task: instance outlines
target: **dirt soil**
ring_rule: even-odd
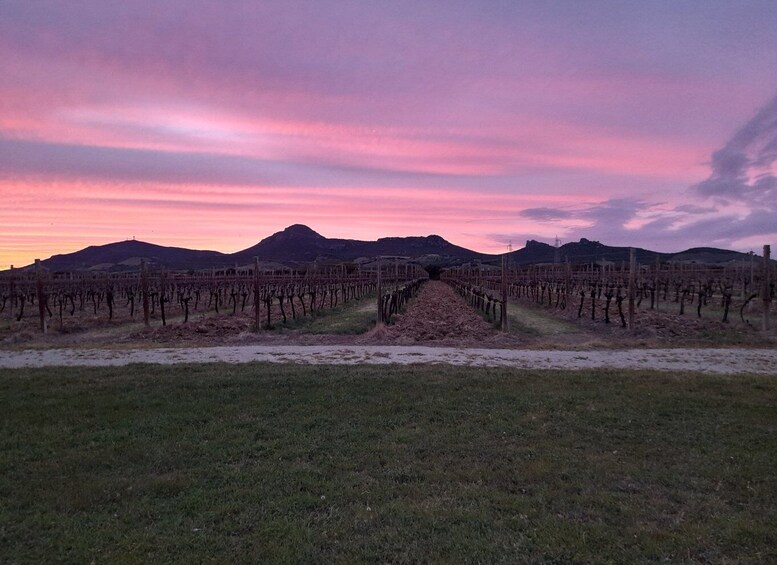
[[[416,297],[408,305],[404,312],[399,315],[392,324],[373,330],[356,341],[361,344],[384,343],[403,345],[423,343],[435,345],[493,347],[504,347],[519,346],[522,341],[516,336],[503,334],[481,316],[446,284],[439,281],[429,281],[421,289]]]
[[[703,309],[702,317],[698,317],[694,305],[687,306],[684,316],[679,315],[679,305],[672,302],[661,302],[659,309],[650,309],[646,301],[635,311],[635,328],[632,332],[623,328],[614,305],[610,308],[610,324],[604,322],[604,300],[598,298],[595,314],[595,319],[591,319],[591,300],[586,296],[581,317],[578,317],[579,297],[575,299],[563,309],[540,305],[528,299],[519,299],[519,307],[529,309],[536,314],[573,324],[579,333],[571,336],[559,336],[559,343],[585,345],[586,338],[590,347],[626,347],[638,345],[648,347],[759,347],[772,348],[777,346],[777,324],[767,333],[760,331],[760,314],[748,314],[743,323],[736,308],[731,309],[728,322],[722,322],[722,309],[712,302]]]

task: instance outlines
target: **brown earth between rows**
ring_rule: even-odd
[[[466,303],[464,299],[455,293],[449,285],[439,281],[429,281],[421,289],[415,299],[410,302],[405,311],[398,316],[393,324],[375,329],[359,339],[359,343],[390,343],[400,345],[423,343],[431,343],[439,345],[476,347],[480,346],[495,347],[508,347],[517,345],[521,342],[516,336],[503,334]]]

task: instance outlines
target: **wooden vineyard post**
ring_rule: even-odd
[[[750,282],[749,287],[751,293],[754,286],[754,253],[752,250],[750,253]]]
[[[636,254],[634,248],[630,248],[629,274],[628,295],[628,327],[630,330],[634,330],[635,307],[635,294],[636,272]]]
[[[160,274],[160,286],[158,295],[159,299],[160,314],[163,326],[166,326],[166,318],[165,309],[166,295],[165,297],[166,289],[166,277],[164,268]]]
[[[771,298],[770,293],[771,289],[770,284],[770,273],[771,269],[770,258],[770,245],[764,245],[763,250],[763,266],[762,287],[761,291],[763,306],[762,331],[768,331],[770,326],[770,321],[769,312],[771,304]]]
[[[45,316],[45,309],[46,305],[45,302],[46,298],[44,292],[42,274],[40,264],[40,259],[35,259],[36,288],[40,323],[40,328],[42,333],[47,333],[47,326]]]
[[[656,254],[656,268],[653,286],[654,286],[655,300],[654,302],[656,311],[659,312],[660,287],[660,272],[661,268],[660,261],[660,256]]]
[[[148,278],[147,266],[145,258],[141,258],[141,289],[144,320],[144,324],[147,328],[150,324],[149,311],[149,301]]]
[[[507,300],[508,302],[506,262],[506,258],[504,254],[502,257],[501,282],[501,329],[504,333],[508,331],[508,307]]]
[[[601,267],[599,271],[600,276],[599,279],[599,286],[602,287],[604,286],[604,282],[606,277],[606,260],[604,256],[603,255],[602,260]]]
[[[255,331],[259,332],[261,328],[260,311],[260,302],[259,279],[259,262],[258,257],[254,257],[254,264],[253,281],[254,285],[254,303],[255,325]]]
[[[14,267],[12,264],[10,267],[9,290],[9,304],[7,308],[8,315],[9,319],[9,328],[14,320],[14,309],[16,304],[14,271]]]
[[[381,273],[382,267],[380,258],[378,259],[377,272],[377,313],[376,322],[377,326],[383,325],[383,311],[382,304],[383,300],[382,293],[382,284]]]

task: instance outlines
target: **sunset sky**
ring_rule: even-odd
[[[491,254],[522,247],[527,239],[572,241],[584,237],[613,245],[634,245],[668,252],[706,244],[746,251],[777,242],[777,1],[684,1],[351,1],[141,2],[0,0],[0,269],[97,244],[134,238],[159,244],[235,252],[291,224],[304,223],[325,236],[370,239],[386,236],[439,234],[454,243]]]

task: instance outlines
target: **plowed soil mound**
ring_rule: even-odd
[[[517,341],[515,337],[502,334],[484,319],[446,284],[439,281],[430,281],[421,288],[417,297],[410,302],[403,313],[399,315],[387,326],[376,328],[358,340],[359,343],[380,343],[405,344],[424,343],[442,345],[454,345],[474,347],[482,346],[491,347],[515,345]]]

